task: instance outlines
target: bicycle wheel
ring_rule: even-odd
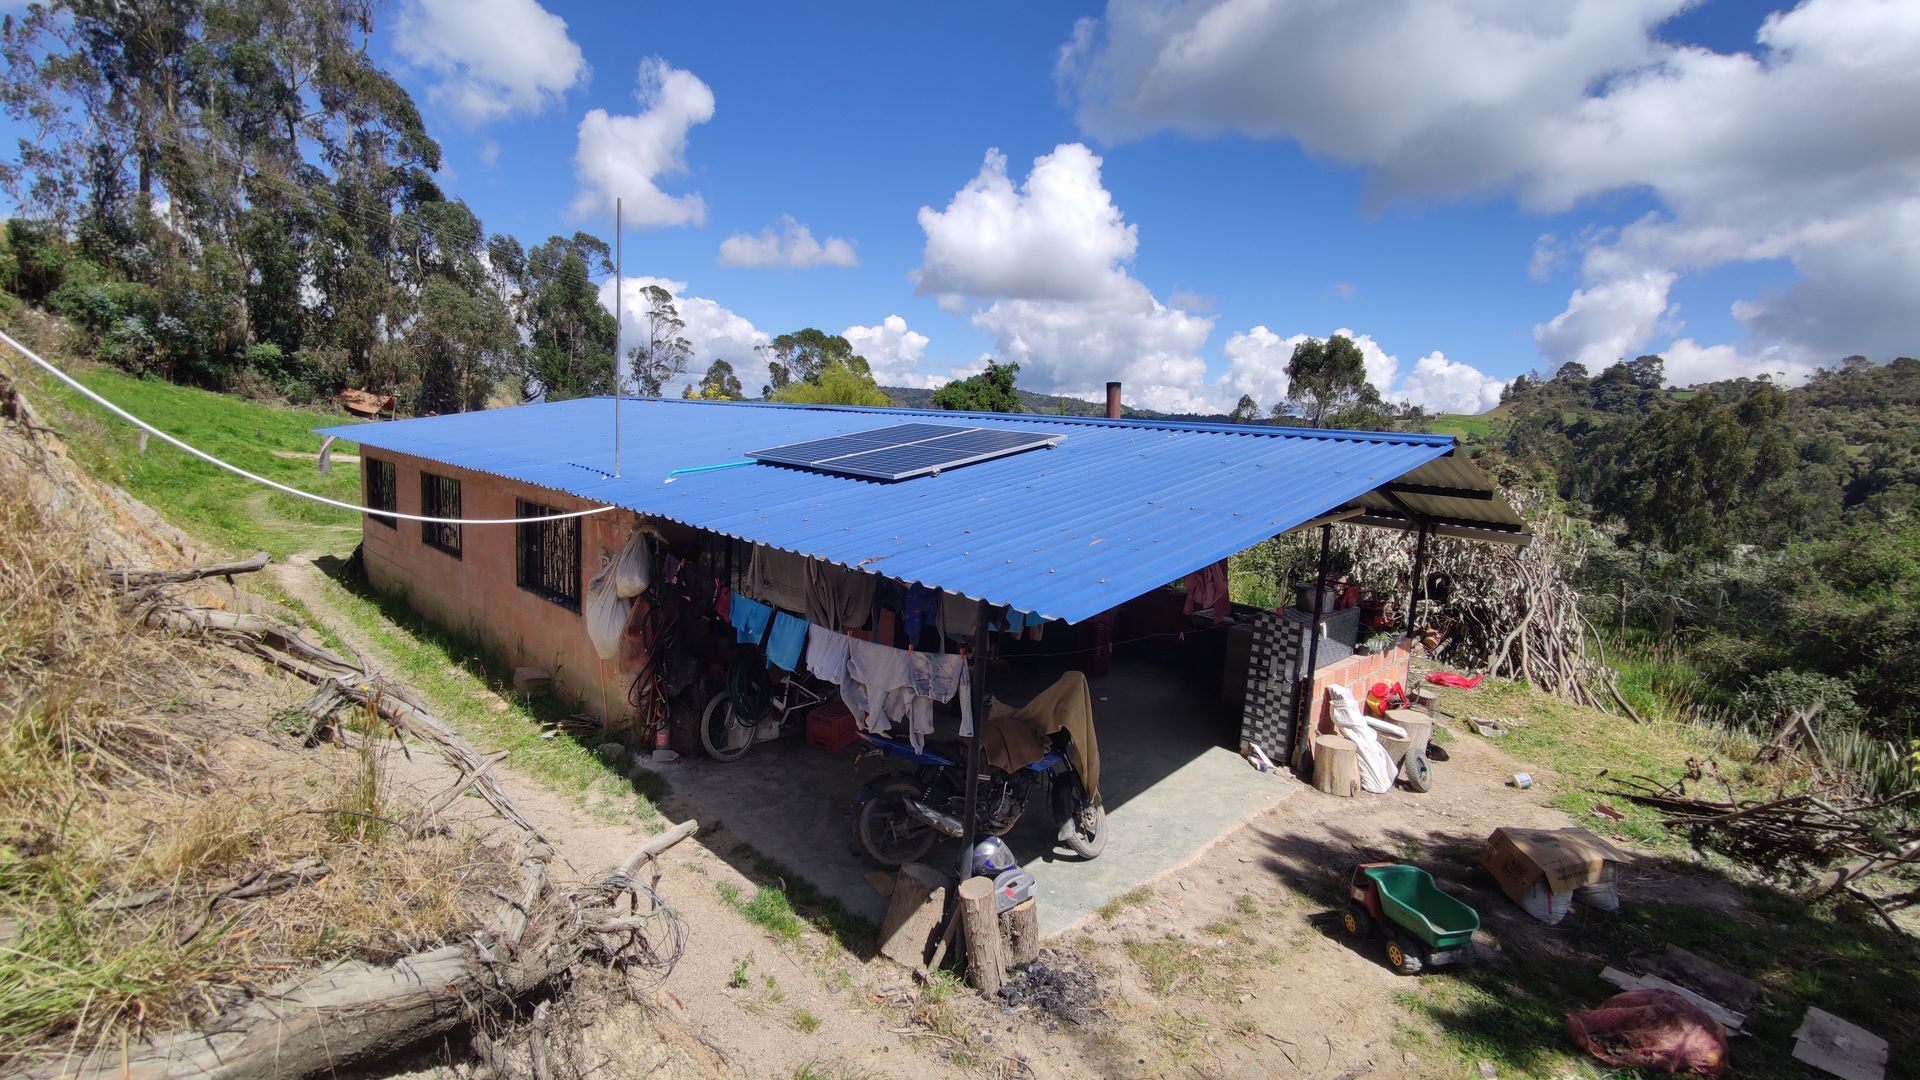
[[[726,762],[734,761],[744,755],[754,742],[758,725],[742,720],[734,710],[728,690],[721,690],[710,699],[703,712],[700,727],[701,744],[706,753],[715,760]]]

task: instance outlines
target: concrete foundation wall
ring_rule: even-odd
[[[514,666],[541,666],[553,672],[556,693],[617,729],[628,712],[618,660],[601,661],[588,638],[581,613],[517,586],[515,525],[466,525],[461,528],[461,553],[458,558],[424,542],[421,522],[397,521],[392,527],[371,517],[363,519],[363,556],[369,580],[376,588],[401,594],[416,611],[445,627],[468,634]],[[460,481],[462,518],[514,518],[518,498],[566,511],[589,509],[595,504],[555,491],[387,451],[363,450],[365,457],[394,462],[397,511],[420,514],[422,470]],[[636,520],[630,511],[612,511],[581,519],[581,600],[584,607],[586,581],[622,547]]]

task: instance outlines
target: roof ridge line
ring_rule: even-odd
[[[961,417],[979,417],[1016,422],[1038,422],[1107,427],[1131,427],[1144,429],[1348,441],[1403,443],[1413,445],[1457,445],[1456,437],[1444,434],[1311,428],[1261,424],[1241,424],[1213,421],[1187,421],[1153,418],[1117,418],[1031,413],[961,412],[950,410],[739,400],[657,398],[622,398],[627,401],[692,406],[722,406],[923,417],[942,417],[959,421]],[[595,395],[595,399],[613,401],[612,395]]]

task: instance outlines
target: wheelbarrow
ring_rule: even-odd
[[[1476,910],[1437,888],[1429,872],[1411,865],[1377,862],[1357,865],[1349,884],[1349,901],[1342,920],[1346,930],[1357,937],[1384,937],[1387,941],[1386,955],[1389,963],[1398,973],[1412,975],[1429,968],[1472,961],[1471,939],[1480,924]]]

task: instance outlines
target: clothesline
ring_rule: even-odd
[[[533,517],[476,519],[468,518],[448,518],[410,514],[368,507],[329,498],[275,481],[227,462],[147,423],[81,383],[1,330],[0,341],[77,392],[124,420],[194,457],[255,483],[304,499],[345,510],[388,518],[436,524],[474,525],[517,525],[584,517],[618,509],[610,504],[591,509]]]

